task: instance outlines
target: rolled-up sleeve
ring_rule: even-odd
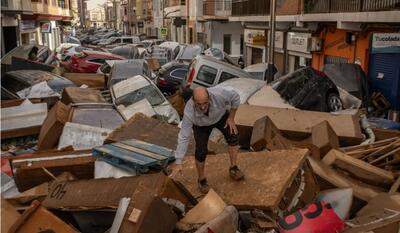
[[[178,137],[178,142],[177,147],[175,153],[176,164],[182,164],[182,161],[187,151],[188,146],[192,129],[193,124],[191,120],[184,116],[182,122],[181,128]]]
[[[235,109],[239,107],[240,103],[240,96],[237,92],[233,90],[229,90],[221,88],[222,90],[222,95],[228,103],[230,103],[231,108],[233,108]]]

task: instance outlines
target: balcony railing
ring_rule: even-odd
[[[4,11],[23,11],[28,12],[32,11],[31,2],[31,0],[1,0],[1,10]]]
[[[232,0],[232,16],[256,16],[269,15],[270,11],[270,1],[268,0]]]
[[[400,0],[304,0],[304,13],[328,13],[351,12],[374,11],[384,11],[389,10],[400,9]]]
[[[218,16],[227,17],[231,15],[232,11],[232,1],[230,0],[208,0],[203,2],[203,15],[206,16]]]

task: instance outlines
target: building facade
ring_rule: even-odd
[[[105,22],[105,8],[100,6],[99,7],[95,7],[94,9],[89,10],[89,23],[91,27],[100,28],[98,27],[103,27],[106,25]]]

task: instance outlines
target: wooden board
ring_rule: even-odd
[[[64,73],[63,76],[71,81],[76,85],[79,86],[86,85],[91,88],[106,88],[106,80],[105,75],[93,73]]]
[[[264,116],[268,116],[272,120],[279,130],[283,131],[285,134],[289,134],[295,136],[309,136],[311,132],[312,127],[326,120],[331,126],[342,143],[349,144],[356,144],[362,141],[362,136],[359,121],[359,114],[351,115],[336,115],[328,113],[320,112],[306,111],[256,106],[244,105],[240,105],[237,112],[235,119],[237,125],[252,127],[255,121]]]
[[[362,200],[367,201],[371,199],[384,191],[372,186],[368,185],[361,182],[357,180],[352,179],[344,175],[339,173],[322,162],[314,159],[308,156],[308,160],[313,170],[318,176],[327,181],[333,185],[339,188],[344,188],[349,187],[353,188],[354,196]]]
[[[329,166],[333,165],[348,172],[353,176],[363,181],[373,184],[377,185],[388,184],[392,184],[394,181],[394,177],[392,173],[369,164],[368,163],[358,159],[356,159],[341,152],[337,150],[333,149],[322,159],[323,163]]]
[[[228,205],[233,205],[238,208],[243,210],[256,208],[264,210],[272,210],[276,208],[299,170],[303,166],[309,150],[303,149],[295,149],[291,150],[281,150],[270,152],[256,152],[240,153],[238,156],[238,165],[245,175],[244,181],[234,181],[230,179],[228,171],[229,167],[229,154],[220,154],[207,157],[205,171],[209,184]],[[202,195],[198,189],[197,180],[197,174],[195,166],[195,159],[192,157],[187,157],[183,166],[183,176],[179,176],[175,179],[182,183],[190,192],[193,196],[198,197]]]

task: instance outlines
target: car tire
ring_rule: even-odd
[[[340,97],[337,93],[329,93],[327,99],[327,107],[329,112],[334,112],[339,111],[343,109],[343,103]]]

